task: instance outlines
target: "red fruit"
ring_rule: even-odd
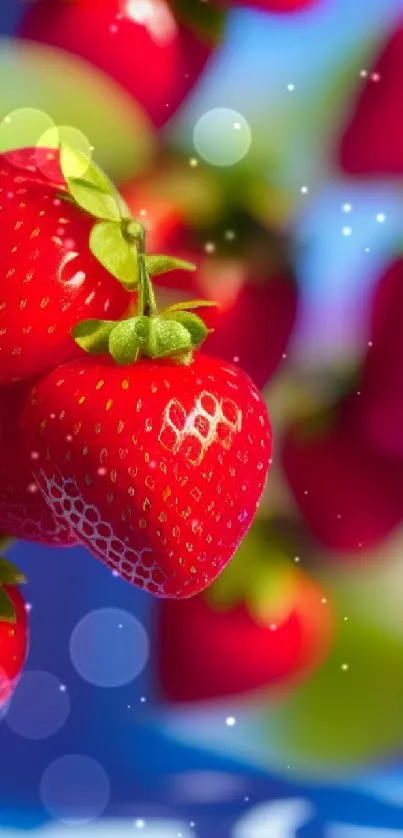
[[[363,79],[359,94],[345,131],[341,140],[339,155],[342,168],[349,173],[359,175],[401,175],[403,171],[403,127],[401,119],[401,105],[403,94],[403,26],[400,26],[387,42],[372,68]]]
[[[401,466],[393,460],[386,458],[374,450],[363,440],[362,435],[354,434],[342,412],[331,426],[316,430],[308,423],[296,423],[286,435],[282,445],[281,458],[286,477],[303,518],[316,539],[332,550],[347,551],[371,548],[384,539],[400,522],[403,516],[403,475]]]
[[[93,554],[128,581],[162,597],[189,597],[206,587],[224,568],[251,524],[263,489],[271,453],[271,432],[267,412],[259,394],[245,374],[218,361],[197,354],[188,367],[160,361],[141,361],[131,366],[116,366],[110,359],[77,361],[53,371],[38,383],[23,414],[24,439],[31,456],[33,474],[43,494],[57,514],[63,515],[72,529]]]
[[[54,515],[39,491],[30,472],[30,459],[23,454],[20,424],[22,409],[32,387],[24,383],[0,389],[0,529],[11,536],[50,545],[64,546],[77,544],[77,539],[70,530],[67,523],[62,517]]]
[[[86,60],[114,79],[140,103],[156,127],[160,127],[171,118],[192,89],[212,52],[213,42],[197,37],[191,28],[181,22],[175,12],[175,4],[164,0],[149,0],[145,3],[134,0],[77,0],[73,2],[50,0],[39,0],[25,15],[19,32],[20,36],[65,50]]]
[[[190,601],[163,601],[160,606],[158,629],[158,673],[163,697],[176,702],[189,702],[215,699],[282,686],[288,688],[295,686],[322,662],[329,649],[332,636],[332,613],[329,605],[323,603],[323,591],[317,583],[289,563],[273,562],[273,546],[261,542],[257,559],[249,536],[227,570],[206,594],[201,594]],[[238,573],[239,552],[244,565],[240,589],[226,601],[220,602],[220,584],[228,585],[227,574]],[[251,534],[253,546],[254,527]]]
[[[180,298],[214,299],[220,307],[203,313],[207,325],[214,329],[203,345],[203,353],[237,363],[249,376],[260,390],[266,385],[282,361],[296,320],[298,303],[297,287],[290,268],[283,254],[275,252],[279,246],[272,234],[253,225],[246,237],[243,257],[231,256],[231,244],[226,243],[227,252],[220,256],[220,246],[217,256],[208,255],[179,210],[170,201],[158,201],[148,196],[146,190],[142,196],[129,188],[123,195],[134,216],[138,217],[143,206],[148,211],[144,219],[149,249],[158,252],[171,252],[197,265],[198,269],[195,273],[176,271],[171,274],[155,277],[153,281],[157,289],[163,289],[166,301],[180,290]],[[225,243],[224,229],[217,237]]]
[[[350,399],[349,406],[349,419],[360,433],[379,451],[391,457],[403,458],[403,332],[402,327],[403,305],[403,260],[398,260],[388,267],[377,284],[372,302],[372,316],[369,345],[359,386],[360,395]]]
[[[18,589],[10,585],[4,585],[0,583],[0,709],[5,705],[13,690],[24,665],[27,652],[28,634],[27,617],[24,600]],[[12,622],[9,617],[3,616],[4,596],[14,609],[14,618]]]
[[[73,203],[60,200],[59,195],[65,184],[60,169],[58,151],[42,149],[20,149],[0,155],[1,226],[0,231],[0,383],[5,384],[42,373],[45,369],[80,355],[81,351],[70,335],[71,327],[84,318],[121,317],[128,306],[129,296],[121,284],[110,275],[90,252],[88,242],[94,219]]]

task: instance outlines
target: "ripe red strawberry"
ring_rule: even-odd
[[[268,532],[267,523],[255,524],[231,563],[209,590],[191,600],[178,601],[166,600],[160,604],[158,626],[158,674],[162,696],[174,702],[190,702],[215,699],[279,687],[292,688],[321,664],[330,647],[333,631],[332,611],[320,586],[286,558]]]
[[[144,361],[120,367],[110,359],[77,360],[54,371],[38,383],[27,404],[23,418],[25,447],[31,458],[33,474],[45,498],[95,556],[128,581],[162,597],[186,598],[201,591],[222,571],[251,525],[265,482],[271,451],[271,431],[266,409],[257,390],[245,374],[221,362],[196,354],[189,366],[176,365],[170,360]]]
[[[15,568],[3,559],[0,559],[0,709],[5,705],[13,690],[24,665],[27,652],[28,636],[27,614],[23,597],[15,586],[24,580]]]
[[[348,407],[350,420],[358,432],[379,451],[390,457],[403,458],[403,331],[401,326],[403,311],[403,260],[400,259],[389,266],[379,279],[373,296],[369,346],[364,363],[361,379],[358,387],[360,395],[350,399]]]
[[[35,484],[30,469],[30,458],[25,457],[22,449],[21,430],[20,426],[22,409],[31,389],[33,382],[29,385],[24,382],[0,389],[0,529],[14,537],[35,541],[48,545],[69,546],[76,544],[77,539],[70,530],[66,521],[60,516],[54,515]]]
[[[177,253],[180,257],[198,265],[197,273],[174,272],[167,278],[165,274],[154,279],[155,286],[163,290],[165,301],[173,300],[180,290],[180,298],[214,298],[220,308],[206,312],[206,324],[214,329],[202,346],[205,353],[237,364],[248,374],[260,390],[266,385],[282,361],[296,320],[298,303],[297,287],[283,242],[251,220],[242,216],[227,220],[210,233],[193,230],[178,207],[171,200],[156,200],[150,189],[133,186],[123,190],[123,195],[135,218],[145,211],[144,221],[151,250]],[[217,251],[215,255],[206,253],[202,241],[217,242]]]
[[[192,89],[210,57],[214,44],[213,30],[220,29],[221,16],[210,4],[198,3],[199,9],[195,12],[193,0],[186,11],[187,3],[168,0],[100,0],[76,0],[70,3],[63,0],[39,0],[26,13],[19,31],[21,37],[48,44],[83,58],[117,81],[144,109],[156,127],[160,127],[172,117]]]
[[[372,68],[365,72],[365,76],[359,80],[361,84],[358,96],[341,140],[339,155],[341,165],[344,171],[356,175],[371,175],[380,176],[401,175],[403,171],[403,127],[400,117],[403,92],[403,25],[400,25],[384,45]]]
[[[373,547],[384,539],[400,522],[403,516],[403,492],[402,469],[399,463],[378,453],[358,434],[351,428],[349,419],[342,407],[339,418],[335,416],[330,426],[317,427],[309,421],[296,423],[287,433],[282,445],[281,458],[286,477],[299,509],[312,534],[323,544],[333,550],[352,551]]]
[[[60,193],[67,188],[60,169],[58,152],[42,148],[17,150],[0,155],[0,199],[1,215],[0,240],[0,385],[42,373],[45,369],[80,355],[81,351],[70,335],[71,328],[85,317],[121,317],[128,306],[129,295],[122,285],[101,265],[89,249],[89,237],[95,219],[74,203],[59,199]]]

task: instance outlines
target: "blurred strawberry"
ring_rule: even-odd
[[[164,697],[174,702],[189,702],[213,699],[270,689],[275,686],[291,687],[303,679],[322,662],[330,647],[332,636],[332,611],[324,602],[323,589],[292,563],[286,553],[288,547],[278,535],[270,532],[268,524],[260,521],[256,523],[225,571],[207,592],[187,601],[163,601],[160,605],[158,628],[158,667],[161,691]]]
[[[302,516],[314,537],[332,550],[351,551],[372,547],[383,540],[400,522],[403,516],[403,474],[401,465],[372,449],[360,434],[354,433],[349,424],[350,418],[344,404],[339,411],[312,419],[297,422],[288,430],[282,443],[281,460],[288,483]]]
[[[348,407],[349,418],[355,426],[376,449],[388,456],[403,458],[403,331],[402,327],[403,309],[403,258],[389,265],[381,277],[375,289],[372,302],[372,315],[368,349],[359,386],[359,396],[350,399]]]
[[[401,118],[401,104],[403,97],[403,24],[390,37],[371,70],[365,72],[360,91],[341,141],[339,155],[342,168],[349,173],[357,175],[401,175],[403,171],[403,124]]]
[[[156,127],[159,127],[172,117],[192,89],[211,54],[217,35],[220,31],[223,15],[209,4],[198,4],[197,13],[191,0],[151,0],[140,2],[135,0],[38,0],[24,16],[19,33],[21,37],[40,42],[68,51],[85,59],[118,82],[140,103]]]
[[[288,252],[288,243],[241,213],[229,213],[217,224],[197,229],[190,226],[183,211],[170,200],[159,200],[145,191],[130,187],[122,193],[133,215],[138,217],[146,211],[142,219],[146,227],[150,250],[171,253],[196,264],[198,269],[195,273],[175,272],[153,278],[157,288],[163,289],[164,301],[168,304],[176,297],[194,299],[212,298],[220,304],[218,309],[204,312],[203,316],[208,326],[215,329],[203,345],[203,352],[238,364],[252,379],[259,388],[264,387],[280,364],[290,338],[297,314],[297,290]]]
[[[0,556],[0,710],[5,705],[17,683],[24,665],[27,653],[28,639],[28,629],[25,602],[17,586],[26,581],[24,577],[16,568]]]

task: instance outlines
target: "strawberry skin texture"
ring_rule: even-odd
[[[5,704],[14,688],[25,662],[28,642],[28,633],[27,616],[24,599],[17,588],[9,586],[4,586],[4,590],[14,605],[16,619],[14,623],[0,619],[0,708]]]
[[[90,252],[88,242],[94,220],[74,204],[59,199],[65,187],[60,169],[58,151],[42,149],[22,149],[0,155],[0,384],[5,384],[40,374],[48,368],[79,356],[82,352],[70,335],[71,328],[80,320],[92,318],[118,319],[128,307],[129,297],[123,286],[108,273]]]
[[[158,652],[158,672],[161,697],[178,704],[217,699],[249,693],[281,686],[295,686],[322,663],[330,648],[333,632],[333,619],[331,611],[322,604],[323,591],[316,582],[297,570],[294,575],[294,590],[288,613],[280,623],[272,616],[268,604],[266,624],[256,621],[243,602],[227,611],[218,611],[212,608],[202,593],[190,601],[165,601],[160,604],[157,636]],[[276,621],[276,629],[269,628]]]
[[[28,384],[25,382],[0,389],[0,529],[10,536],[26,540],[36,541],[44,544],[60,546],[70,546],[77,543],[77,539],[70,530],[63,518],[57,518],[40,493],[32,477],[30,470],[30,458],[25,457],[22,450],[21,433],[20,427],[22,410],[31,388]]]
[[[23,417],[24,439],[38,486],[57,514],[61,514],[92,553],[123,578],[160,597],[187,598],[206,588],[226,565],[249,528],[262,493],[271,456],[271,429],[265,405],[253,384],[244,373],[217,360],[196,354],[189,367],[160,362],[145,361],[125,367],[117,367],[113,361],[90,359],[63,366],[39,382],[27,404]]]

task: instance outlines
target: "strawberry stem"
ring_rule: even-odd
[[[146,250],[145,243],[145,230],[143,225],[135,219],[127,219],[123,224],[123,235],[130,246],[132,245],[138,260],[138,316],[152,317],[157,315],[158,311],[153,286],[145,262],[145,254]]]

